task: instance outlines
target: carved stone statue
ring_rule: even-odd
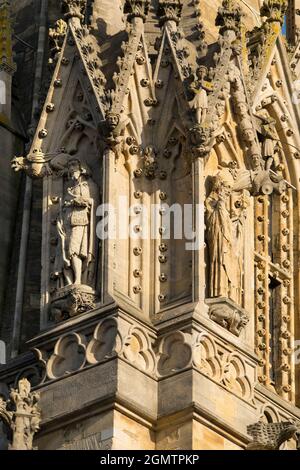
[[[57,176],[63,178],[63,195],[57,202],[59,203],[59,214],[56,221],[57,240],[56,253],[53,271],[51,275],[52,280],[56,282],[56,288],[51,296],[51,317],[56,321],[60,321],[94,308],[96,296],[95,291],[95,269],[97,250],[95,217],[98,204],[98,187],[92,179],[90,170],[86,164],[77,157],[63,153],[58,155],[51,160],[51,167]]]
[[[244,256],[244,233],[249,201],[249,196],[246,191],[234,191],[234,182],[230,183],[223,175],[219,173],[213,179],[212,189],[206,201],[206,235],[209,253],[209,264],[210,268],[209,281],[209,298],[223,297],[229,298],[242,307]]]
[[[70,157],[66,164],[64,179],[64,190],[62,199],[60,201],[60,213],[57,223],[58,243],[54,271],[54,275],[58,280],[60,288],[72,285],[86,285],[93,286],[95,271],[95,260],[96,250],[95,235],[96,231],[95,226],[95,215],[97,196],[97,187],[91,178],[91,174],[87,166],[75,157]],[[58,165],[59,157],[57,157],[56,162],[52,161],[52,165]]]
[[[214,178],[211,192],[206,201],[206,225],[207,229],[206,234],[208,245],[210,262],[209,293],[210,297],[228,297],[231,287],[233,279],[232,264],[232,225],[229,211],[227,207],[231,192],[231,186],[224,180],[219,173]]]
[[[211,90],[211,86],[209,82],[205,81],[205,79],[208,73],[208,69],[204,66],[200,66],[196,71],[197,79],[193,83],[190,88],[195,95],[191,103],[192,109],[195,110],[197,123],[201,124],[205,121],[207,113],[208,107],[208,100],[207,93]]]
[[[290,422],[267,423],[259,422],[258,423],[248,426],[247,430],[248,434],[252,436],[253,441],[248,445],[247,450],[278,450],[285,442],[295,436],[297,443],[297,450],[300,450],[300,425]]]
[[[21,379],[16,390],[12,389],[10,396],[10,400],[5,401],[0,397],[0,418],[11,432],[12,436],[12,440],[8,450],[33,450],[33,439],[34,435],[39,429],[41,418],[41,413],[38,404],[40,398],[39,394],[31,391],[31,386],[27,379]]]
[[[59,214],[55,222],[57,234],[57,245],[53,271],[51,275],[52,281],[56,281],[56,288],[52,289],[51,298],[51,315],[56,321],[60,321],[76,314],[82,313],[93,308],[96,297],[95,292],[95,263],[97,251],[95,217],[98,204],[98,187],[92,179],[90,169],[79,157],[70,155],[63,150],[55,156],[47,157],[39,150],[35,150],[26,157],[15,157],[12,162],[12,167],[16,172],[22,170],[32,178],[42,178],[50,176],[54,179],[63,178],[63,195],[58,199],[59,205]]]
[[[232,233],[233,265],[234,263],[233,277],[231,289],[231,297],[238,305],[242,305],[243,299],[243,287],[244,263],[245,225],[247,217],[247,212],[250,202],[250,196],[248,191],[241,191],[239,192],[233,192],[231,200],[231,211]]]
[[[264,139],[262,145],[262,155],[265,161],[265,169],[270,170],[274,162],[274,154],[275,154],[278,141],[278,137],[276,133],[276,121],[270,116],[266,110],[262,110],[259,115],[262,122],[261,129],[262,134]]]

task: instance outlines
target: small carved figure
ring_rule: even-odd
[[[245,313],[240,311],[236,309],[232,309],[227,306],[221,305],[216,305],[212,307],[209,313],[210,318],[217,323],[228,330],[236,336],[240,336],[242,329],[245,328],[249,321],[249,317]]]
[[[190,88],[193,92],[195,96],[191,103],[192,109],[195,110],[197,123],[201,124],[205,121],[207,113],[208,107],[208,98],[207,93],[212,91],[212,87],[210,83],[204,80],[206,79],[208,73],[208,69],[204,66],[200,66],[196,71],[197,79],[192,84]]]
[[[274,162],[274,156],[277,149],[278,143],[278,137],[276,131],[276,121],[270,116],[266,110],[262,110],[259,115],[262,122],[261,128],[261,132],[264,139],[262,145],[262,155],[265,161],[265,168],[267,171],[270,170]]]
[[[144,164],[144,173],[146,177],[150,178],[154,178],[155,176],[155,171],[156,171],[158,167],[156,155],[156,151],[153,146],[149,146],[145,148],[143,156]]]

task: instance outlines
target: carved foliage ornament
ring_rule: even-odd
[[[242,15],[243,17],[242,11],[238,4],[235,0],[223,0],[222,5],[218,10],[218,14],[216,18],[216,26],[220,26],[220,33],[222,34],[226,31],[231,30],[237,33],[239,33],[241,25]]]
[[[85,13],[87,4],[87,0],[62,0],[61,5],[62,3],[62,10],[65,14],[65,18],[67,19],[74,18],[78,18],[83,21]]]
[[[39,394],[31,391],[31,385],[27,379],[21,379],[18,384],[18,389],[11,391],[10,398],[9,400],[5,401],[0,397],[0,418],[11,431],[12,435],[12,439],[9,448],[11,450],[33,450],[33,439],[34,435],[39,429],[41,418],[41,413],[38,404],[40,398]]]
[[[267,21],[270,22],[278,22],[283,23],[284,16],[287,8],[288,6],[288,0],[265,0],[262,7],[261,8],[261,16],[263,16],[267,17]]]
[[[54,28],[50,28],[49,31],[49,45],[51,58],[54,59],[56,56],[61,50],[63,43],[67,30],[67,25],[65,21],[61,19],[60,19],[55,22]]]
[[[124,7],[124,13],[129,15],[127,16],[128,20],[130,21],[134,18],[142,18],[143,21],[145,21],[149,10],[149,6],[150,2],[149,0],[126,0]]]
[[[182,4],[181,0],[160,0],[159,3],[158,14],[160,17],[161,23],[163,24],[168,21],[174,21],[177,25],[180,21],[182,9]]]

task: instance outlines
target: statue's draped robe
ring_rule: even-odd
[[[233,277],[231,272],[232,268],[232,227],[230,215],[226,207],[226,202],[219,197],[214,191],[206,200],[206,216],[207,238],[209,249],[210,276],[209,283],[209,293],[210,297],[217,297],[221,296],[228,297],[229,295]]]

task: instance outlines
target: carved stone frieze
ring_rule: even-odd
[[[202,373],[231,391],[238,396],[244,399],[253,402],[254,390],[254,385],[251,381],[249,370],[243,357],[238,353],[234,351],[229,353],[224,351],[216,342],[213,336],[205,332],[197,333],[195,332],[192,344],[193,358],[193,365]]]

